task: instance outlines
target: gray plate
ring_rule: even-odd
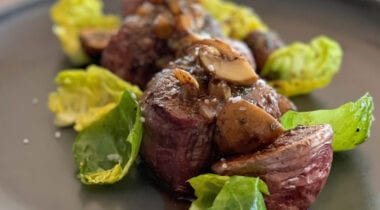
[[[49,2],[45,2],[8,17],[0,22],[0,205],[0,209],[60,210],[99,209],[108,210],[131,209],[186,209],[186,204],[174,201],[167,195],[159,191],[146,177],[144,171],[139,168],[134,170],[122,183],[106,187],[85,187],[75,177],[76,171],[71,152],[71,147],[76,134],[70,129],[58,129],[53,124],[53,115],[46,109],[47,94],[55,89],[53,79],[58,71],[68,66],[57,42],[50,29],[51,24],[48,17]],[[380,103],[380,68],[380,12],[378,5],[368,6],[366,1],[331,1],[294,0],[282,1],[266,0],[264,1],[245,1],[253,5],[266,22],[280,33],[283,38],[289,42],[296,40],[306,41],[319,34],[325,34],[339,41],[345,50],[345,55],[341,73],[337,76],[329,87],[294,99],[301,109],[308,110],[319,108],[333,108],[348,101],[357,99],[369,90],[374,97],[376,105]],[[380,131],[374,122],[371,139],[354,151],[335,154],[332,171],[325,188],[312,209],[335,210],[380,209],[380,166],[377,162],[380,158]],[[375,109],[375,117],[380,120],[380,109]],[[63,135],[59,138],[53,137],[57,130]],[[109,6],[116,8],[118,2],[114,1]],[[29,144],[22,143],[25,138],[29,139]]]

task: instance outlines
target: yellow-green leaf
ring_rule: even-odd
[[[368,93],[355,102],[349,102],[335,109],[329,110],[320,110],[308,112],[302,112],[288,111],[282,116],[280,120],[283,127],[290,130],[298,125],[307,125],[330,124],[332,127],[334,132],[333,147],[334,151],[344,151],[353,149],[364,142],[370,135],[372,123],[374,119],[373,115],[374,107],[373,98]]]
[[[118,28],[121,24],[120,18],[113,15],[104,15],[102,11],[103,7],[103,4],[101,0],[58,0],[53,6],[50,11],[51,18],[54,24],[53,31],[60,41],[64,52],[73,64],[80,65],[86,64],[90,61],[88,56],[84,52],[81,46],[79,35],[79,32],[83,29],[101,29],[113,31]]]
[[[88,67],[86,71],[80,69],[66,70],[59,73],[55,80],[57,86],[57,91],[50,94],[48,104],[49,108],[55,115],[55,124],[59,126],[69,126],[75,123],[75,127],[78,131],[82,129],[111,109],[110,104],[115,104],[119,103],[121,96],[125,90],[129,90],[135,94],[138,99],[142,93],[138,87],[130,84],[121,79],[106,69],[93,65]]]
[[[331,39],[324,36],[319,36],[311,41],[309,45],[297,42],[286,47],[278,49],[270,55],[260,75],[268,80],[270,85],[271,85],[279,92],[287,96],[291,96],[309,93],[310,91],[327,86],[338,72],[340,68],[343,55],[342,49],[338,43]]]
[[[260,18],[251,8],[239,5],[228,1],[220,0],[200,0],[202,5],[219,23],[225,36],[237,39],[243,39],[251,32],[255,30],[260,30],[264,31],[269,29],[267,27]]]

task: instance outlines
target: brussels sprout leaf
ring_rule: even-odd
[[[286,129],[291,129],[299,125],[306,125],[329,124],[333,127],[334,134],[333,145],[334,151],[344,151],[353,149],[358,145],[364,142],[370,135],[370,131],[373,119],[374,121],[373,114],[374,106],[372,97],[368,93],[355,102],[347,103],[333,110],[320,110],[308,112],[302,112],[288,111],[280,119],[282,126]]]
[[[79,177],[82,183],[87,184],[112,184],[122,179],[128,172],[135,160],[138,154],[142,137],[142,129],[141,113],[139,105],[134,97],[132,92],[125,91],[118,106],[96,121],[91,124],[79,133],[75,141],[73,148],[74,159],[79,169]]]
[[[204,174],[188,180],[189,182],[194,189],[197,199],[191,204],[190,210],[225,210],[229,209],[240,210],[252,210],[250,209],[262,210],[266,209],[262,193],[269,195],[268,189],[265,183],[258,178],[239,176],[223,176],[212,174]]]

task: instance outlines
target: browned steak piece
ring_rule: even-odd
[[[260,111],[260,116],[265,115],[278,124],[277,120],[280,115],[276,92],[262,80],[258,79],[250,84],[246,84],[246,80],[239,80],[245,77],[251,77],[250,73],[254,72],[247,60],[239,53],[221,41],[215,40],[210,40],[194,44],[182,52],[181,56],[169,64],[167,68],[155,75],[149,83],[140,101],[144,118],[144,133],[141,151],[141,155],[144,161],[163,183],[167,185],[169,189],[179,195],[183,195],[189,192],[189,186],[186,181],[210,168],[213,155],[219,152],[214,142],[215,136],[223,140],[224,136],[214,134],[219,132],[230,125],[227,121],[221,128],[216,129],[216,123],[220,113],[226,105],[240,101],[246,101],[245,105],[249,108]],[[252,138],[243,141],[257,141],[258,147],[273,141],[260,141],[260,132]],[[205,55],[211,55],[212,60],[206,68],[205,61],[200,58]],[[229,78],[229,71],[242,71],[238,77]],[[219,78],[226,75],[226,81]],[[224,71],[225,64],[230,67]],[[238,110],[245,111],[239,105]],[[236,84],[243,81],[244,85]],[[230,120],[236,120],[234,115]],[[263,119],[256,119],[258,123]],[[223,67],[218,65],[224,63]],[[255,129],[250,127],[246,129]],[[266,128],[270,128],[269,124]]]
[[[288,98],[285,96],[278,93],[277,102],[278,100],[278,105],[280,109],[281,115],[282,115],[288,111],[291,110],[296,111],[297,109],[296,105]]]
[[[262,178],[268,186],[270,192],[270,196],[266,196],[265,200],[268,210],[286,210],[290,209],[299,210],[305,210],[310,207],[323,187],[329,174],[333,157],[333,153],[331,144],[333,136],[333,132],[330,125],[320,125],[316,126],[304,127],[300,126],[292,130],[286,132],[267,148],[256,153],[228,159],[223,159],[216,163],[212,167],[213,171],[219,174],[226,175],[238,175],[253,176]]]
[[[182,195],[189,192],[189,187],[186,181],[204,171],[209,167],[211,158],[212,137],[214,128],[212,120],[202,117],[198,111],[199,102],[191,98],[184,100],[179,97],[181,90],[180,84],[169,69],[161,71],[153,78],[143,96],[141,100],[143,115],[145,119],[144,128],[144,135],[141,149],[141,153],[144,160],[161,180],[168,186],[171,191]]]
[[[139,7],[143,4],[145,0],[123,0],[122,13],[124,17],[130,15],[134,14],[138,8]]]
[[[168,62],[172,60],[178,50],[190,44],[201,35],[214,36],[221,36],[220,30],[216,22],[203,9],[199,4],[189,2],[185,0],[177,0],[175,1],[146,1],[138,7],[133,15],[126,16],[123,25],[116,35],[112,37],[110,42],[103,52],[101,64],[119,76],[126,80],[145,88],[147,82],[151,79],[154,74],[164,68]]]
[[[141,18],[137,16],[129,16],[125,21],[122,27],[116,35],[112,36],[111,40],[106,48],[103,52],[102,59],[102,65],[110,70],[125,80],[129,81],[142,87],[144,87],[154,74],[159,70],[156,65],[156,62],[167,56],[172,56],[173,52],[168,47],[165,41],[159,39],[152,31],[152,21],[148,18]]]
[[[255,30],[246,36],[245,41],[251,50],[253,54],[256,61],[257,67],[257,72],[260,73],[263,68],[265,64],[265,63],[271,54],[278,49],[284,46],[283,42],[278,35],[273,32],[268,31],[262,32],[264,31],[259,31]]]

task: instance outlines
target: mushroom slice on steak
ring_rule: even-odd
[[[219,132],[216,132],[214,138],[219,148],[223,153],[234,154],[250,153],[255,151],[274,142],[284,131],[280,123],[272,116],[257,106],[243,99],[235,101],[233,100],[227,102],[219,114],[216,123]]]
[[[277,210],[288,209],[303,210],[310,207],[323,187],[330,171],[332,161],[333,153],[331,144],[333,136],[333,132],[330,125],[319,125],[307,127],[300,126],[281,135],[275,142],[265,149],[255,153],[225,160],[223,159],[219,161],[212,166],[213,171],[222,175],[242,175],[259,177],[263,179],[269,187],[270,195],[265,197],[265,200],[268,210]]]
[[[278,124],[278,118],[280,114],[276,92],[262,80],[253,81],[251,85],[239,85],[242,83],[235,81],[246,81],[254,72],[246,59],[242,57],[240,53],[221,41],[211,40],[194,44],[183,50],[181,56],[169,64],[167,68],[156,74],[148,84],[140,101],[144,118],[144,133],[141,148],[141,156],[144,161],[159,179],[163,183],[178,196],[186,196],[190,189],[187,180],[209,170],[212,162],[213,156],[217,151],[214,145],[215,130],[218,115],[232,97],[245,100],[248,111],[253,112],[258,117],[266,116],[269,130],[272,122]],[[216,63],[230,59],[239,59],[231,69],[214,69],[221,72],[214,73],[211,66],[220,67],[212,62],[205,66],[201,59],[202,53],[208,53],[216,56]],[[227,81],[216,75],[221,73],[228,78],[229,72],[224,75],[223,71],[242,72],[243,74]],[[270,135],[264,135],[266,144],[272,143],[266,139],[274,137]],[[224,113],[225,118],[229,113]],[[238,105],[237,109],[244,105]]]
[[[111,37],[114,32],[109,30],[99,29],[83,29],[85,30],[81,30],[79,35],[81,44],[86,54],[91,57],[94,61],[99,61],[100,58],[103,51],[107,46],[109,42]]]

